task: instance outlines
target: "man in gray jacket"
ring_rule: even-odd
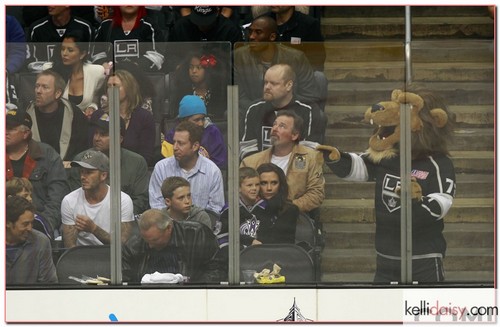
[[[57,279],[56,270],[53,262],[50,241],[48,237],[39,231],[32,229],[35,209],[31,203],[26,199],[20,196],[12,196],[7,198],[6,203],[6,285],[33,284],[42,284],[57,283]]]

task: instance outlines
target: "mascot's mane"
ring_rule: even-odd
[[[411,129],[412,159],[414,160],[433,155],[449,155],[448,146],[452,139],[453,133],[453,124],[455,117],[448,109],[442,98],[427,90],[416,90],[412,92],[404,92],[400,90],[393,90],[390,101],[382,101],[367,109],[364,120],[378,126],[370,138],[369,145],[367,152],[372,161],[377,163],[384,159],[389,159],[399,154],[400,127],[400,104],[405,103],[411,104]]]

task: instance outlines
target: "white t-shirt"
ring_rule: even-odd
[[[105,197],[100,203],[94,204],[88,203],[81,187],[65,196],[61,204],[61,209],[62,223],[68,225],[75,225],[76,217],[78,215],[86,215],[91,219],[101,228],[110,234],[110,226],[111,222],[110,215],[110,196],[109,187]],[[134,220],[133,211],[133,203],[129,195],[121,191],[121,222],[129,222]],[[80,231],[77,238],[77,245],[102,245],[103,243],[92,234],[92,233]]]
[[[291,155],[291,153],[287,154],[289,155],[283,156],[277,156],[273,154],[271,159],[271,163],[275,164],[283,170],[285,174],[286,175]]]

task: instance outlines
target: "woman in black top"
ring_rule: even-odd
[[[282,169],[276,165],[271,163],[263,163],[256,169],[260,176],[260,196],[267,201],[266,210],[268,214],[269,220],[261,220],[261,225],[258,231],[257,239],[264,244],[269,243],[295,243],[295,235],[297,220],[299,216],[299,209],[288,198],[288,186],[285,175]]]

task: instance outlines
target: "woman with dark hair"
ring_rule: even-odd
[[[144,6],[113,6],[113,18],[102,21],[96,33],[94,49],[92,57],[94,63],[103,65],[105,69],[109,69],[111,66],[110,62],[117,61],[129,61],[133,62],[146,71],[160,71],[164,62],[164,57],[159,49],[164,41],[163,33],[156,23],[152,22],[146,14],[146,10]],[[113,49],[108,48],[112,43]]]
[[[299,209],[288,198],[288,186],[285,175],[282,169],[273,163],[265,163],[260,165],[257,169],[260,179],[260,197],[267,201],[265,210],[270,220],[261,220],[257,236],[257,239],[262,243],[295,243],[295,236],[297,220],[299,216]]]
[[[170,103],[176,106],[173,111],[174,115],[178,113],[178,105],[181,99],[186,95],[195,95],[199,97],[204,101],[208,115],[212,118],[224,118],[225,113],[227,106],[227,86],[229,83],[226,66],[222,59],[212,51],[199,50],[188,55],[184,61],[179,65],[174,74],[172,86],[173,88],[172,97]]]
[[[57,72],[63,77],[67,84],[62,97],[68,99],[71,103],[79,108],[88,118],[97,109],[98,95],[98,90],[103,86],[105,78],[103,66],[91,64],[86,60],[89,53],[89,45],[90,41],[81,30],[70,30],[63,36],[61,44],[57,45],[53,58],[53,62],[46,63],[43,67],[45,69],[51,68]]]

